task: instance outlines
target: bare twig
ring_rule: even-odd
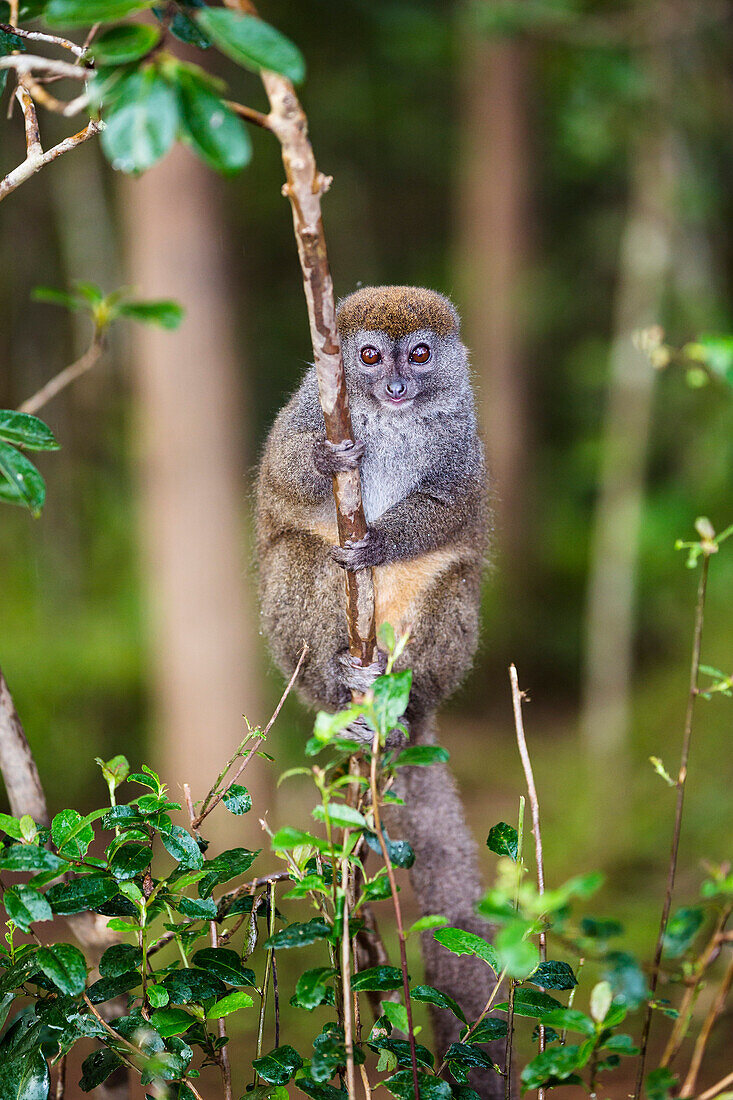
[[[272,128],[270,123],[269,116],[250,107],[235,101],[225,101],[226,105],[235,113],[247,121],[261,128],[271,131]]]
[[[270,105],[269,126],[280,142],[286,178],[283,193],[290,201],[308,311],[316,374],[327,439],[334,444],[354,442],[343,363],[337,329],[334,296],[321,213],[321,197],[331,181],[318,170],[308,137],[307,118],[289,79],[263,69],[261,76]],[[373,662],[376,646],[373,578],[371,568],[354,573],[346,571],[348,634],[351,655],[365,664]],[[368,533],[362,502],[359,470],[355,469],[336,474],[333,481],[340,544],[363,539]],[[258,14],[251,0],[224,0],[227,7],[253,15]]]
[[[351,986],[351,970],[349,914],[349,861],[345,858],[341,864],[341,882],[343,893],[343,908],[341,946],[341,977],[343,1001],[343,1011],[347,1077],[347,1089],[350,1100],[356,1100],[353,1022],[353,1008]]]
[[[408,1023],[408,1036],[410,1047],[412,1075],[415,1099],[420,1096],[413,1020],[410,996],[406,949],[406,938],[403,925],[397,886],[391,861],[383,834],[379,806],[379,793],[377,779],[377,770],[379,758],[379,733],[375,731],[372,749],[370,772],[370,786],[375,830],[388,876],[395,915],[399,943],[404,997]]]
[[[538,892],[541,897],[544,893],[544,866],[538,801],[531,762],[526,743],[523,722],[522,701],[527,695],[519,689],[516,666],[512,664],[509,670],[512,694],[515,727],[517,742],[527,784],[533,824],[532,830],[535,840],[535,851],[537,870]],[[546,960],[546,934],[543,930],[539,935],[539,949],[541,962]],[[538,1046],[539,1052],[544,1052],[546,1044],[544,1027],[540,1023],[539,1028]],[[546,1091],[540,1087],[538,1091],[538,1100],[543,1100]]]
[[[272,957],[272,972],[273,1000],[275,1031],[275,1047],[277,1048],[280,1044],[280,1014],[279,991],[277,968],[277,956],[273,950]],[[275,913],[275,885],[273,881],[269,882],[269,902],[271,915]]]
[[[733,1072],[732,1072],[705,1091],[697,1096],[695,1100],[711,1100],[726,1089],[729,1085],[733,1084]]]
[[[468,1029],[466,1033],[461,1040],[463,1044],[467,1043],[493,1006],[502,984],[506,977],[507,971],[505,967],[497,977],[497,981],[493,988],[488,1000],[482,1011],[476,1021]],[[438,1077],[441,1075],[447,1064],[445,1059],[441,1064],[437,1072]]]
[[[57,1064],[55,1088],[53,1094],[53,1100],[64,1100],[66,1081],[67,1055],[63,1055],[59,1060]]]
[[[48,825],[49,821],[47,806],[37,767],[6,681],[0,668],[0,768],[5,784],[12,814],[17,817],[28,814],[39,824]]]
[[[0,22],[0,30],[31,41],[37,41],[49,44],[57,45],[73,53],[78,57],[82,57],[84,52],[83,48],[71,41],[62,37],[42,32],[32,31]]]
[[[262,732],[255,731],[247,735],[220,774],[204,800],[202,810],[191,822],[193,831],[197,831],[203,821],[219,803],[239,777],[255,754],[259,751],[262,743],[271,729],[296,681],[308,650],[308,645],[304,645],[295,669],[271,717]],[[251,735],[256,737],[255,743],[243,758],[238,769],[225,787],[215,795],[214,793],[236,760],[242,752]]]
[[[0,201],[42,168],[64,154],[76,148],[101,131],[103,127],[103,122],[91,119],[84,129],[62,141],[36,158],[28,158],[0,181]],[[0,58],[0,67],[2,67],[2,61],[7,59]]]
[[[91,369],[98,361],[105,347],[105,339],[103,333],[96,329],[91,345],[79,359],[65,368],[41,387],[36,393],[24,401],[19,407],[20,412],[34,414],[38,411],[60,392],[82,375]]]
[[[733,984],[733,958],[731,958],[720,986],[709,1010],[695,1044],[691,1061],[687,1076],[679,1093],[680,1098],[687,1098],[693,1095],[707,1044],[714,1026],[724,1009],[728,995]]]
[[[11,54],[0,58],[0,69],[14,69],[19,77],[28,73],[41,72],[68,79],[86,81],[90,76],[89,70],[64,61],[28,54]],[[17,29],[12,31],[17,34]]]
[[[27,153],[27,160],[34,160],[43,156],[43,150],[41,142],[38,121],[33,100],[26,87],[21,77],[16,92],[16,97],[20,103],[24,119]]]
[[[638,1070],[634,1096],[636,1100],[641,1096],[653,1009],[651,1005],[657,986],[667,924],[671,907],[676,871],[684,802],[684,796],[691,740],[693,714],[698,691],[698,684],[705,602],[709,565],[709,554],[704,552],[697,595],[689,688],[680,764],[676,786],[677,793],[673,831],[665,895],[649,983],[649,994],[641,1037]]]

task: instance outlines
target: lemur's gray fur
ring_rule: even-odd
[[[339,303],[338,318],[355,437],[369,534],[363,542],[338,548],[331,473],[352,460],[327,445],[313,368],[277,418],[266,443],[258,481],[257,527],[263,625],[275,659],[285,675],[291,675],[305,640],[310,648],[297,687],[312,704],[332,711],[349,704],[351,688],[364,689],[364,672],[355,673],[348,659],[343,570],[374,566],[377,625],[388,619],[398,634],[409,626],[411,638],[400,664],[413,669],[413,685],[407,715],[411,744],[434,742],[434,714],[441,701],[455,690],[470,666],[477,645],[480,587],[488,527],[483,449],[478,434],[466,350],[460,340],[458,315],[449,300],[423,288],[381,287],[361,289]],[[488,927],[474,912],[481,891],[475,849],[451,775],[444,766],[401,768],[399,826],[417,854],[411,877],[422,913],[443,913],[450,924],[485,936]],[[493,984],[486,964],[447,952],[428,932],[422,937],[427,981],[457,999],[471,1021],[483,1010]],[[434,1010],[434,1023],[439,1053],[458,1038],[459,1022],[446,1010]],[[473,1082],[484,1098],[503,1095],[502,1078],[489,1072]]]

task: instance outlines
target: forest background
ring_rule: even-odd
[[[441,728],[479,840],[497,819],[513,820],[522,780],[514,743],[507,666],[513,660],[533,701],[525,714],[542,801],[547,875],[557,883],[572,872],[601,866],[608,880],[599,905],[624,917],[632,946],[648,953],[658,917],[673,796],[647,760],[653,754],[675,767],[685,702],[695,580],[674,544],[705,513],[720,530],[733,519],[731,391],[675,364],[656,371],[632,334],[658,322],[672,347],[731,329],[732,30],[730,5],[662,0],[634,4],[524,5],[529,15],[517,21],[515,5],[271,0],[263,14],[299,44],[309,64],[303,97],[320,166],[335,178],[325,202],[326,231],[337,294],[367,283],[418,283],[448,292],[464,317],[495,486],[496,531],[485,593],[483,639],[474,674],[442,717]],[[64,804],[88,809],[101,794],[94,758],[119,752],[159,767],[175,792],[185,779],[205,790],[241,735],[243,714],[262,722],[282,689],[259,637],[251,543],[251,488],[259,447],[278,407],[298,383],[310,352],[289,211],[280,194],[282,165],[271,135],[255,132],[252,165],[223,182],[180,147],[138,181],[113,173],[93,140],[61,159],[0,205],[0,406],[13,408],[88,346],[88,320],[30,298],[38,284],[67,288],[77,278],[181,301],[187,318],[175,334],[118,324],[100,365],[43,411],[64,449],[40,460],[49,494],[41,520],[5,507],[0,528],[0,639],[3,667],[37,759],[52,813]],[[703,858],[722,859],[721,839],[731,835],[730,703],[715,698],[700,713],[682,843],[677,896],[696,896]],[[308,788],[275,788],[276,774],[299,758],[311,721],[291,698],[269,749],[277,763],[248,776],[256,807],[275,825],[309,814]],[[726,669],[730,663],[733,557],[723,552],[712,573],[703,660]],[[251,104],[262,95],[257,81],[212,55],[210,64]],[[24,158],[19,120],[3,127],[0,176]],[[251,814],[237,842],[261,846],[256,814]],[[49,143],[69,127],[50,118]]]

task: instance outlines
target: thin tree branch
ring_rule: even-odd
[[[333,288],[321,215],[321,197],[331,181],[318,170],[308,135],[307,119],[291,82],[281,75],[263,70],[261,76],[270,105],[269,126],[280,142],[286,178],[283,193],[290,201],[308,311],[315,367],[327,438],[331,443],[341,444],[354,442],[340,343],[338,336]],[[373,576],[371,568],[354,573],[346,571],[348,634],[351,655],[365,664],[373,663],[376,647]],[[336,474],[333,481],[340,544],[360,540],[367,536],[367,526],[362,503],[359,470],[355,469]],[[224,0],[227,7],[252,15],[258,15],[251,0]]]
[[[225,101],[226,105],[235,113],[247,121],[261,128],[272,131],[269,116],[245,105],[235,101]]]
[[[649,997],[646,1008],[641,1040],[638,1068],[634,1098],[638,1100],[642,1091],[645,1065],[653,1011],[651,1006],[657,986],[666,930],[671,906],[675,880],[682,821],[685,788],[691,740],[694,708],[698,692],[698,684],[705,602],[709,565],[709,553],[704,553],[697,595],[689,688],[680,764],[676,786],[677,793],[673,831],[665,895],[649,984]]]
[[[68,79],[86,81],[90,75],[89,70],[66,61],[29,54],[11,54],[0,58],[0,69],[14,69],[19,76],[39,71]],[[14,28],[13,33],[18,33]]]
[[[253,734],[248,734],[218,777],[214,785],[206,796],[201,813],[191,821],[193,831],[197,831],[203,821],[222,799],[239,777],[250,761],[257,752],[276,720],[299,674],[308,649],[307,645],[304,646],[295,669],[270,719],[261,734],[255,733],[256,739],[255,743],[243,759],[238,769],[225,788],[214,796],[214,792],[222,781],[244,748],[248,739]]]
[[[527,784],[533,825],[532,830],[535,840],[535,852],[537,869],[538,893],[542,897],[545,887],[543,853],[540,824],[539,807],[531,761],[527,747],[523,723],[522,700],[526,697],[526,693],[520,691],[516,666],[512,664],[509,670],[512,694],[516,738]],[[543,930],[539,935],[539,949],[541,962],[546,960],[546,934]],[[539,1052],[544,1052],[546,1045],[544,1028],[540,1023],[539,1027],[538,1048]],[[538,1091],[538,1100],[544,1100],[545,1090],[541,1088]]]
[[[71,41],[62,37],[42,32],[32,31],[0,22],[0,31],[10,34],[32,41],[37,41],[49,44],[57,45],[73,53],[78,57],[82,57],[84,53],[84,49]]]
[[[42,168],[64,154],[76,148],[101,131],[103,127],[103,122],[91,119],[84,129],[62,141],[36,158],[28,158],[0,181],[0,201]],[[2,61],[7,59],[0,58],[0,67],[2,67]]]
[[[704,1092],[698,1095],[697,1100],[711,1100],[726,1089],[729,1085],[733,1084],[733,1071]]]
[[[733,957],[732,957],[717,993],[709,1010],[695,1044],[691,1061],[687,1076],[679,1093],[680,1098],[687,1098],[693,1095],[707,1044],[716,1022],[724,1010],[727,998],[733,983]]]
[[[18,411],[31,414],[35,414],[53,398],[70,384],[93,367],[99,359],[105,347],[105,339],[103,333],[96,329],[91,345],[79,359],[65,368],[50,380],[33,395],[24,401],[19,407]]]
[[[16,97],[20,103],[23,115],[26,139],[27,159],[32,160],[42,157],[43,153],[37,116],[34,102],[25,85],[21,77],[16,92]]]

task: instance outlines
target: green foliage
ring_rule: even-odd
[[[26,450],[37,451],[58,449],[59,444],[46,424],[34,416],[10,410],[0,410],[0,501],[18,504],[28,508],[35,517],[39,515],[45,500],[45,483],[40,473],[22,451]]]
[[[273,27],[258,18],[225,9],[206,8],[195,11],[195,18],[198,25],[221,51],[238,63],[256,72],[264,68],[280,73],[296,83],[300,83],[305,77],[305,62],[297,47]]]
[[[487,840],[487,845],[489,849],[499,855],[505,855],[516,861],[518,857],[518,836],[517,831],[513,826],[501,821],[490,830]]]

